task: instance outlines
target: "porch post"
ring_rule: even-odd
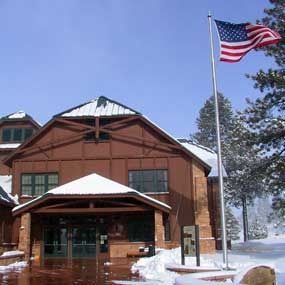
[[[31,214],[29,213],[23,213],[21,217],[21,225],[19,231],[19,243],[18,248],[19,250],[24,252],[25,254],[25,260],[28,261],[30,257],[31,237]]]
[[[159,210],[155,210],[154,215],[155,236],[155,246],[158,247],[163,248],[165,245],[164,232],[163,217],[163,213]]]

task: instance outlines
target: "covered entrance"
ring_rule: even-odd
[[[14,208],[14,215],[21,215],[21,224],[19,240],[19,249],[24,251],[28,257],[31,255],[42,258],[87,258],[126,257],[130,251],[138,251],[140,247],[148,247],[150,243],[160,247],[164,246],[164,221],[168,216],[170,209],[168,205],[138,192],[132,189],[105,178],[96,174],[92,174],[53,189],[33,200]]]
[[[106,225],[103,224],[106,219],[93,216],[81,216],[47,217],[43,216],[40,221],[43,225],[43,254],[44,258],[93,258],[104,255],[108,253],[108,235]],[[54,226],[59,225],[61,226]]]
[[[44,247],[43,252],[45,258],[52,258],[59,257],[64,258],[68,257],[75,258],[86,258],[90,257],[92,258],[96,257],[96,227],[87,228],[81,227],[57,228],[45,227],[43,231],[44,235],[43,239],[44,243]]]

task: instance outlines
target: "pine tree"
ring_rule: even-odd
[[[241,231],[239,222],[233,214],[230,208],[228,207],[226,207],[225,216],[226,214],[226,223],[227,237],[232,240],[237,240],[239,239],[239,235],[240,231]]]
[[[208,99],[207,99],[204,105],[199,112],[199,116],[196,121],[197,126],[199,131],[191,136],[192,139],[200,144],[216,151],[217,147],[216,131],[215,116],[215,105],[214,96],[212,96]],[[230,101],[222,94],[218,93],[219,111],[220,129],[221,135],[221,139],[223,146],[228,140],[228,133],[230,133],[233,116],[232,106]]]
[[[272,201],[272,211],[269,216],[269,222],[272,222],[274,225],[275,233],[278,234],[285,233],[285,192],[281,193],[279,193],[273,196]]]
[[[267,226],[258,219],[256,218],[250,226],[249,229],[249,238],[250,240],[259,239],[264,239],[268,237],[268,231]]]
[[[255,146],[264,158],[260,166],[260,171],[266,172],[266,181],[272,191],[281,191],[285,189],[285,119],[284,115],[285,107],[285,23],[285,0],[270,0],[271,7],[264,10],[266,16],[260,21],[263,25],[267,26],[280,33],[282,39],[279,44],[267,46],[258,50],[263,50],[266,56],[272,57],[276,64],[276,68],[265,71],[261,70],[255,75],[247,75],[255,81],[254,87],[260,90],[264,94],[253,102],[247,99],[249,106],[241,117],[246,122],[251,133],[251,141]]]
[[[282,38],[279,44],[267,46],[259,50],[263,51],[266,56],[270,57],[275,61],[276,67],[266,70],[268,71],[260,70],[254,75],[246,75],[250,78],[254,80],[254,88],[261,90],[261,96],[254,101],[247,99],[249,106],[244,112],[241,117],[247,124],[248,128],[251,132],[251,143],[263,158],[258,166],[260,172],[264,173],[264,181],[274,196],[273,203],[274,212],[276,213],[285,211],[285,203],[279,203],[280,199],[279,195],[285,190],[285,119],[284,115],[285,107],[285,17],[285,0],[270,0],[270,7],[263,11],[267,15],[258,22],[280,33]]]
[[[230,101],[225,97],[219,93],[220,123],[222,147],[222,158],[228,177],[225,184],[225,197],[228,204],[237,207],[242,207],[243,211],[244,239],[246,241],[248,237],[247,206],[251,204],[256,196],[259,195],[263,192],[264,188],[262,184],[262,177],[255,167],[259,159],[254,148],[247,143],[249,133],[240,120],[233,113]],[[215,123],[214,100],[211,96],[199,112],[200,116],[197,120],[198,128],[199,131],[192,136],[196,141],[198,143],[216,150],[216,132]]]

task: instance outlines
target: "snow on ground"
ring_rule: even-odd
[[[24,261],[20,261],[22,262],[17,262],[10,264],[6,266],[0,266],[0,273],[6,272],[9,271],[21,271],[22,269],[28,265],[28,263]]]
[[[237,272],[239,272],[247,267],[253,266],[257,264],[267,265],[275,268],[277,275],[277,285],[285,285],[285,235],[261,240],[256,240],[243,243],[234,244],[233,249],[229,251],[229,267],[237,269]],[[163,250],[153,257],[139,259],[132,267],[132,272],[139,272],[140,276],[144,278],[148,282],[152,281],[156,284],[172,285],[179,274],[174,272],[168,271],[166,267],[175,265],[179,266],[181,263],[180,248],[169,250]],[[224,266],[222,259],[222,252],[218,250],[217,254],[207,254],[201,255],[201,266],[223,268]],[[196,261],[194,257],[186,257],[185,262],[187,266],[196,266]]]

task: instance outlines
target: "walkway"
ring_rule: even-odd
[[[135,259],[129,259],[124,258],[120,259],[115,259],[111,260],[112,264],[108,264],[106,260],[84,259],[76,259],[72,260],[60,259],[46,260],[41,263],[43,264],[33,264],[25,268],[21,272],[13,271],[4,273],[0,271],[0,284],[19,285],[67,285],[71,284],[82,285],[97,284],[95,285],[112,284],[111,280],[141,280],[138,276],[131,273],[130,268]]]

